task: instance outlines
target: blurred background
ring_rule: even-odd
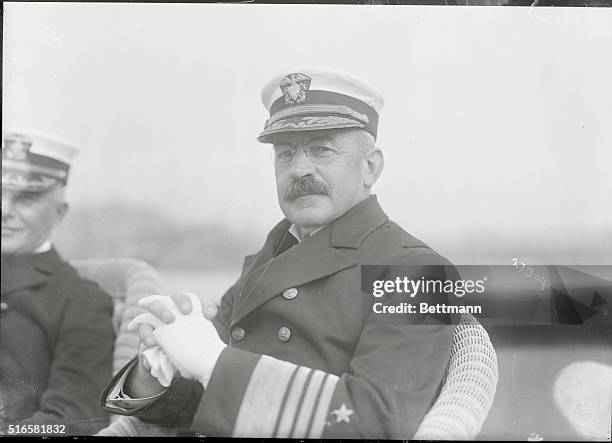
[[[511,264],[513,257],[534,264],[612,264],[612,175],[612,81],[612,11],[607,9],[469,8],[320,5],[280,5],[5,3],[3,51],[3,124],[52,132],[77,142],[82,151],[72,169],[68,192],[72,210],[56,236],[55,243],[66,258],[132,256],[150,261],[172,286],[219,292],[237,277],[243,256],[260,248],[269,229],[282,218],[276,199],[271,148],[255,141],[267,116],[260,100],[260,89],[270,76],[305,66],[326,66],[355,73],[369,80],[385,97],[378,140],[386,155],[386,169],[374,189],[389,216],[456,264]]]

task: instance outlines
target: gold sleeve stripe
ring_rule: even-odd
[[[307,377],[312,371],[311,369],[304,367],[299,367],[296,374],[287,396],[285,404],[281,411],[281,415],[278,427],[275,433],[275,437],[280,438],[287,438],[291,435],[291,431],[297,414],[297,410],[303,393],[305,384]]]
[[[308,438],[316,439],[320,438],[323,432],[325,423],[329,412],[329,407],[334,392],[339,379],[339,377],[333,374],[327,374],[327,375],[320,392],[318,401],[312,418],[312,422],[309,428]]]
[[[246,437],[259,438],[272,437],[273,433],[286,391],[297,367],[296,365],[264,355],[260,359],[254,369],[240,407],[234,428],[233,437]]]
[[[325,373],[316,369],[313,374],[309,383],[300,408],[298,417],[292,433],[292,437],[297,438],[304,438],[308,433],[308,426],[312,415],[314,411],[315,405],[319,392],[320,388],[325,377]]]
[[[308,390],[308,386],[315,370],[309,369],[304,384],[303,388],[301,391],[296,410],[291,418],[292,422],[291,424],[290,435],[292,435],[303,403],[304,398]]]

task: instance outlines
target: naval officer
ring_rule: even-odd
[[[111,298],[93,283],[80,278],[72,267],[62,259],[51,242],[52,231],[60,224],[68,209],[65,192],[70,165],[78,150],[74,145],[53,135],[29,130],[3,130],[2,159],[2,243],[0,365],[0,425],[4,434],[52,435],[69,434],[91,434],[108,424],[108,415],[99,410],[96,397],[111,373],[113,342]]]
[[[101,398],[107,411],[139,417],[143,421],[165,425],[182,425],[207,436],[322,438],[411,438],[437,396],[449,357],[454,330],[445,317],[424,315],[404,316],[386,322],[369,315],[366,307],[372,298],[361,289],[361,265],[381,265],[382,278],[394,279],[390,265],[403,265],[414,271],[408,278],[419,279],[430,264],[441,270],[453,267],[444,258],[389,219],[370,190],[384,169],[383,152],[375,144],[383,97],[359,77],[330,70],[300,69],[281,73],[264,87],[261,98],[270,116],[257,140],[273,146],[278,201],[285,218],[272,228],[261,250],[245,258],[240,278],[224,295],[215,317],[208,312],[210,302],[201,294],[203,314],[191,294],[175,294],[171,297],[152,297],[145,306],[150,311],[140,319],[139,333],[144,347],[158,345],[178,371],[166,387],[150,374],[151,360],[136,358],[110,381]],[[447,297],[440,295],[436,300],[443,303]]]

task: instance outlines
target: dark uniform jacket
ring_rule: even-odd
[[[1,298],[2,302],[0,346],[0,419],[4,433],[11,433],[8,424],[31,425],[55,424],[64,426],[52,428],[54,433],[79,434],[91,434],[108,424],[108,415],[98,409],[97,400],[100,391],[111,374],[114,335],[112,327],[112,299],[92,282],[81,279],[70,265],[62,261],[55,249],[50,251],[32,256],[2,256]]]
[[[437,396],[449,358],[454,328],[440,319],[416,315],[395,315],[387,320],[371,316],[372,297],[361,289],[361,265],[412,265],[409,277],[416,279],[428,269],[427,264],[438,264],[453,269],[450,263],[388,219],[378,204],[375,196],[371,196],[323,229],[296,245],[288,233],[291,223],[285,219],[271,231],[261,251],[245,259],[240,279],[225,294],[214,322],[220,336],[228,346],[221,354],[206,390],[197,383],[176,377],[166,392],[145,406],[130,409],[128,402],[108,396],[125,370],[129,370],[134,361],[112,379],[101,397],[107,410],[126,415],[135,415],[148,422],[170,425],[190,424],[193,431],[209,436],[264,437],[410,438]],[[391,269],[381,266],[383,278],[394,278]]]

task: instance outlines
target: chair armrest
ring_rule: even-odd
[[[432,407],[425,416],[413,438],[423,440],[433,440],[440,439],[453,440],[474,439],[479,433],[493,403],[498,381],[498,370],[496,353],[486,331],[471,314],[462,314],[460,324],[456,327],[449,361],[440,394]]]
[[[110,259],[92,259],[71,261],[72,265],[83,278],[94,281],[114,299],[113,323],[116,335],[114,347],[113,373],[115,373],[132,359],[138,351],[139,341],[138,334],[134,331],[127,331],[127,326],[134,317],[146,311],[137,304],[140,298],[153,294],[159,294],[161,290],[161,285],[157,274],[153,267],[141,260],[130,258],[114,258]]]

